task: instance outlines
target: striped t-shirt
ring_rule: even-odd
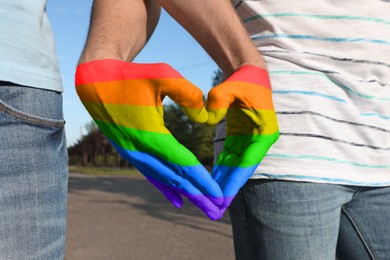
[[[383,186],[390,185],[390,0],[348,0],[344,1],[326,0],[311,1],[303,0],[277,0],[237,1],[233,3],[252,39],[266,60],[271,79],[275,108],[279,120],[280,138],[270,150],[255,172],[252,178],[261,178],[371,186]],[[223,130],[219,126],[217,140],[223,135]]]

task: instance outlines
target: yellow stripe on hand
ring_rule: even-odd
[[[154,132],[159,133],[169,134],[170,132],[165,128],[163,118],[163,107],[161,106],[157,107],[153,106],[133,106],[113,104],[106,104],[84,103],[84,105],[93,118],[96,120],[115,125],[117,125],[139,130]]]
[[[278,129],[278,126],[275,111],[273,110],[266,110],[244,109],[230,108],[227,113],[227,135],[241,135],[254,134],[259,135],[266,134],[266,135],[275,133]]]

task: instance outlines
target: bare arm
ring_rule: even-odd
[[[80,59],[80,63],[92,60],[110,58],[131,61],[145,45],[156,27],[160,13],[160,5],[168,11],[172,17],[180,23],[184,28],[190,32],[193,36],[216,62],[227,76],[241,66],[247,64],[253,64],[264,68],[265,64],[260,54],[251,41],[229,0],[119,0],[113,1],[95,0],[92,11],[91,24],[86,46]]]
[[[226,77],[243,65],[250,64],[265,68],[265,64],[260,54],[251,41],[247,33],[229,0],[158,0],[161,6],[169,12],[171,16],[181,24],[201,45],[216,62],[223,71]]]
[[[160,14],[160,5],[154,0],[117,0],[113,1],[101,0],[94,0],[91,17],[90,27],[86,44],[80,59],[79,63],[101,59],[117,59],[125,61],[131,61],[139,52],[144,46],[153,32],[158,22]]]

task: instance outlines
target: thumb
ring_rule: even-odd
[[[221,121],[226,115],[228,109],[231,104],[234,100],[230,94],[226,92],[224,86],[227,83],[222,83],[209,91],[207,101],[207,105],[206,105],[208,113],[208,119],[207,124],[211,125],[215,125]]]
[[[203,98],[203,94],[202,90],[197,87],[189,81],[187,80],[171,67],[169,65],[165,64],[167,66],[171,69],[171,73],[175,71],[175,77],[170,78],[165,80],[161,85],[161,95],[169,97],[178,104],[186,115],[193,121],[199,123],[205,123],[208,119],[208,114],[204,106]]]

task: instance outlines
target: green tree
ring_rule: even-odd
[[[69,160],[69,164],[73,165],[94,166],[103,166],[120,167],[124,166],[127,167],[129,166],[128,162],[121,158],[120,156],[112,146],[108,140],[93,121],[91,121],[85,125],[85,129],[87,130],[87,134],[82,136],[74,145],[68,148]]]
[[[206,166],[212,166],[213,162],[213,139],[215,128],[208,126],[204,124],[198,124],[191,121],[182,111],[178,105],[174,104],[164,105],[164,115],[165,125],[171,132],[176,139],[183,145],[193,152],[200,162]]]
[[[216,72],[215,70],[214,73],[212,80],[212,87],[214,87],[219,84],[221,83],[222,79],[222,72],[219,68]]]

